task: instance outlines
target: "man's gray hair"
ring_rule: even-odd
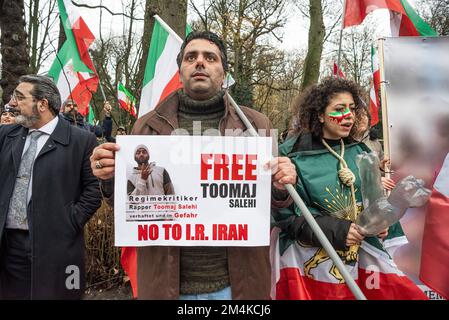
[[[19,78],[19,83],[29,83],[33,84],[33,88],[31,91],[32,96],[36,99],[40,100],[45,99],[48,101],[49,109],[54,115],[58,115],[61,105],[61,99],[59,91],[57,87],[53,81],[49,77],[38,75],[30,74],[28,75],[24,75]]]

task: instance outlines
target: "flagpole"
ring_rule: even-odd
[[[103,98],[103,101],[106,102],[107,100],[103,87],[101,83],[101,80],[97,72],[96,73],[96,74],[98,78],[98,84],[100,88],[101,93]],[[112,119],[118,128],[119,125],[116,120],[114,116],[112,114],[112,109],[110,115]],[[95,61],[90,56],[90,49],[88,53],[94,65],[95,68]],[[98,109],[95,104],[95,106],[98,112]],[[92,96],[93,98],[93,94],[92,92]]]
[[[357,300],[367,300],[363,293],[348,271],[340,258],[322,230],[292,184],[284,185],[295,203],[299,208],[304,217],[318,239],[320,243],[334,263]],[[227,91],[227,98],[247,128],[251,136],[255,137],[259,136],[257,132],[239,106]]]
[[[103,86],[102,86],[100,78],[99,79],[99,84],[100,90],[102,94],[102,96],[105,102],[107,100],[104,92]]]
[[[387,105],[386,90],[386,86],[387,82],[385,78],[384,59],[384,44],[385,38],[379,38],[378,41],[379,66],[380,76],[380,88],[381,96],[382,118],[384,150],[384,157],[391,160],[390,155],[390,145],[388,121]],[[390,179],[391,175],[391,163],[389,164],[385,164],[385,168],[383,168],[385,172],[385,177]]]
[[[108,101],[107,100],[103,87],[101,83],[101,81],[98,75],[99,74],[97,74],[99,81],[99,83],[98,81],[100,89],[104,102]],[[119,125],[116,120],[114,116],[113,116],[111,111],[110,115],[116,125],[116,126],[120,126]]]
[[[340,75],[338,71],[341,70],[340,65],[342,46],[342,41],[344,26],[344,22],[346,10],[346,0],[343,0],[343,7],[342,22],[342,26],[340,32],[339,47],[338,51],[337,66],[337,77],[340,78]]]

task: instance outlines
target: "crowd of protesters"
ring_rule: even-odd
[[[102,125],[91,124],[79,112],[75,101],[70,98],[61,104],[58,90],[47,77],[30,75],[21,78],[8,105],[4,107],[1,116],[0,139],[0,171],[3,179],[0,191],[2,203],[7,203],[0,210],[0,297],[12,299],[77,299],[81,297],[84,286],[85,271],[81,268],[81,286],[74,292],[65,287],[66,265],[83,265],[83,228],[100,204],[102,195],[112,204],[114,197],[115,151],[119,148],[113,136],[112,106],[108,101],[104,101]],[[309,247],[321,246],[286,190],[285,184],[293,184],[304,197],[309,198],[307,203],[336,250],[348,251],[364,242],[365,237],[354,224],[354,216],[350,219],[327,215],[323,210],[324,200],[317,192],[317,183],[339,186],[336,169],[339,162],[347,162],[353,173],[345,188],[357,187],[354,196],[360,203],[360,181],[355,168],[355,157],[364,151],[371,152],[369,145],[382,160],[382,149],[369,125],[369,112],[362,107],[360,88],[349,80],[333,78],[311,87],[298,99],[295,126],[282,136],[284,143],[280,148],[284,156],[276,158],[267,165],[272,168],[272,205],[277,223],[281,226],[287,245],[298,241]],[[149,246],[137,250],[139,299],[270,299],[272,267],[269,256],[269,247],[161,247]],[[228,67],[227,54],[223,41],[211,32],[192,32],[183,43],[177,60],[183,87],[166,98],[152,111],[137,120],[132,132],[135,135],[171,134],[174,123],[192,133],[194,121],[202,121],[204,131],[211,128],[219,130],[245,128],[222,88]],[[241,107],[256,129],[270,130],[271,124],[266,116],[252,109]],[[377,235],[379,246],[388,235],[388,228]],[[119,124],[115,135],[127,134],[125,127]],[[347,154],[334,156],[335,150],[343,152],[345,145]],[[49,189],[58,191],[59,197],[52,197]],[[358,209],[353,202],[348,216]],[[357,263],[355,254],[347,263]],[[308,156],[315,165],[308,168]],[[321,173],[315,172],[322,161]],[[326,179],[319,182],[316,177]]]

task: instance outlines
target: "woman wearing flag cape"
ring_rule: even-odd
[[[344,263],[348,271],[358,284],[368,299],[424,299],[425,295],[406,277],[397,268],[387,250],[391,249],[407,242],[398,222],[375,237],[364,237],[354,222],[362,209],[361,181],[356,163],[356,156],[364,152],[370,152],[368,147],[354,139],[355,125],[361,109],[360,90],[356,84],[348,80],[339,78],[328,78],[321,83],[308,88],[294,103],[297,110],[294,132],[280,147],[280,153],[290,158],[297,168],[298,180],[296,188],[301,197]],[[273,215],[277,225],[272,232],[271,260],[273,272],[272,277],[272,290],[271,294],[273,299],[355,299],[340,272],[321,245],[296,205],[292,204],[288,207],[274,210]]]

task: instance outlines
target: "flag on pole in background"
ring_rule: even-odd
[[[136,100],[134,96],[124,87],[122,83],[121,84],[119,81],[117,91],[118,89],[118,100],[121,108],[125,110],[129,113],[134,117],[137,117],[136,108],[135,109],[136,101]]]
[[[421,256],[420,280],[429,287],[446,299],[449,299],[449,269],[448,265],[449,257],[449,239],[448,235],[449,217],[449,154],[448,154],[434,184],[432,193],[428,205],[423,236]]]
[[[376,125],[379,121],[379,110],[380,104],[379,106],[377,97],[378,99],[377,93],[375,89],[374,80],[372,80],[370,86],[370,103],[369,107],[370,109],[371,121],[370,126],[372,127]]]
[[[371,127],[375,125],[379,122],[379,110],[381,106],[380,97],[379,98],[380,90],[380,72],[377,51],[373,45],[371,51],[371,63],[373,75],[373,80],[371,84],[370,91],[370,109],[371,121],[370,125]]]
[[[88,52],[89,47],[95,38],[79,13],[76,7],[72,4],[70,0],[58,0],[58,5],[62,23],[67,39],[58,53],[48,73],[56,84],[60,92],[62,102],[70,98],[74,100],[78,106],[78,112],[85,116],[89,111],[89,103],[92,97],[92,93],[96,92],[98,84],[98,78],[92,61]]]
[[[392,36],[438,36],[437,32],[435,31],[424,21],[421,18],[414,10],[406,0],[400,0],[403,8],[403,12],[393,11],[395,10],[390,10],[390,25]]]
[[[96,125],[95,116],[95,114],[93,110],[91,105],[89,105],[89,110],[87,118],[88,123],[90,123],[92,125]]]
[[[145,72],[138,114],[141,117],[155,108],[157,104],[174,91],[182,87],[179,77],[179,71],[176,59],[182,44],[182,39],[176,36],[172,30],[168,30],[160,23],[158,19],[155,19],[147,62]],[[186,31],[187,35],[191,30],[187,24]]]
[[[437,34],[428,24],[423,21],[406,0],[345,0],[345,13],[343,23],[343,28],[361,24],[368,14],[377,9],[386,9],[390,10],[392,35],[395,36],[437,36]]]
[[[398,12],[405,13],[401,4],[398,0],[346,0],[345,5],[343,25],[344,28],[355,25],[361,24],[367,15],[373,11],[379,9],[387,9]]]
[[[337,63],[334,62],[333,67],[333,75],[335,76],[339,75],[337,76],[341,78],[346,78],[345,74],[343,72],[339,67],[337,64]]]

